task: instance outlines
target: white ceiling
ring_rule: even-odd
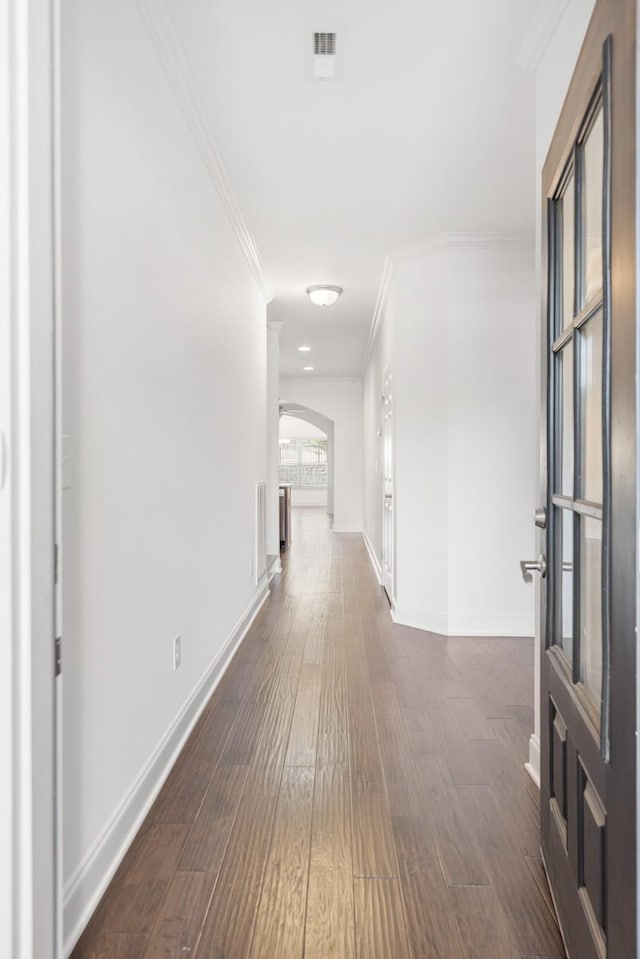
[[[534,77],[516,64],[516,55],[537,6],[537,0],[208,0],[166,0],[239,205],[253,233],[274,293],[268,316],[285,323],[281,338],[281,371],[284,376],[359,376],[386,252],[444,231],[534,232]],[[309,47],[313,31],[336,31],[344,78],[338,81],[307,80]],[[308,302],[304,287],[321,281],[341,285],[345,292],[334,308],[317,308]],[[301,343],[312,347],[312,353],[298,353]],[[302,374],[303,365],[314,365],[314,373]]]

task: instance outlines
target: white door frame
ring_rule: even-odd
[[[395,515],[393,498],[395,491],[393,425],[393,404],[392,395],[389,391],[392,379],[391,370],[389,366],[383,373],[383,392],[381,405],[382,475],[382,530],[381,575],[382,584],[393,608],[395,602]],[[388,433],[389,429],[391,433],[391,454],[389,458]]]
[[[56,956],[56,915],[54,649],[54,320],[52,73],[52,0],[8,0],[2,7],[0,30],[1,93],[0,118],[0,206],[9,214],[2,217],[0,251],[0,430],[4,436],[3,486],[0,490],[0,636],[3,670],[0,704],[0,891],[0,953],[16,959],[47,958]]]

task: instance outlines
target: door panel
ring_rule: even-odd
[[[391,604],[394,600],[394,553],[393,478],[394,474],[393,465],[393,410],[392,377],[390,370],[386,370],[384,377],[382,405],[383,487],[383,520],[382,583]]]
[[[548,573],[541,590],[543,632],[541,674],[542,706],[541,826],[543,855],[570,959],[632,959],[636,954],[636,777],[635,770],[636,482],[635,391],[636,315],[635,188],[635,0],[598,0],[543,171],[546,289],[543,317],[546,360],[544,377],[547,526],[542,538]]]

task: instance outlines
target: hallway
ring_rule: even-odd
[[[532,721],[533,651],[530,640],[448,639],[393,624],[359,535],[333,535],[323,510],[294,510],[293,543],[271,594],[201,718],[103,900],[73,954],[73,959],[143,959],[194,956],[200,959],[325,957],[479,959],[523,959],[564,956],[538,856],[537,793],[523,768]]]

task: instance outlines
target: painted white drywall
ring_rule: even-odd
[[[449,404],[447,336],[448,332],[447,265],[443,254],[436,254],[400,265],[397,270],[390,304],[393,318],[393,355],[394,483],[396,604],[403,608],[402,619],[427,615],[426,627],[447,633],[448,601],[448,487],[451,472],[448,460],[448,418]]]
[[[327,439],[327,434],[317,426],[297,416],[289,416],[284,414],[280,417],[279,424],[279,435],[280,439],[284,438],[299,439]]]
[[[339,532],[359,532],[362,528],[362,385],[360,380],[348,378],[324,379],[318,377],[306,379],[280,378],[280,396],[282,401],[299,404],[334,420],[334,531]]]
[[[534,635],[534,595],[521,578],[519,561],[533,554],[537,464],[535,438],[538,395],[533,358],[537,333],[533,245],[518,245],[505,249],[452,250],[448,255],[448,453],[449,633],[458,634]]]
[[[62,12],[62,190],[64,341],[63,429],[69,436],[64,497],[65,623],[64,684],[64,860],[66,886],[81,880],[89,857],[112,827],[111,819],[256,594],[250,563],[254,555],[255,484],[266,475],[266,309],[136,5],[120,0],[65,0]],[[177,633],[182,635],[182,666],[172,670],[172,642]]]
[[[536,327],[532,246],[520,243],[480,242],[472,237],[432,244],[423,254],[399,259],[384,314],[365,374],[365,531],[377,559],[381,561],[380,542],[381,488],[376,463],[379,452],[371,436],[378,422],[382,372],[388,363],[393,371],[395,471],[394,502],[396,531],[395,620],[446,634],[532,635],[533,631],[533,598],[520,579],[518,560],[533,549],[532,523],[536,470],[533,442],[537,396],[532,356]]]

